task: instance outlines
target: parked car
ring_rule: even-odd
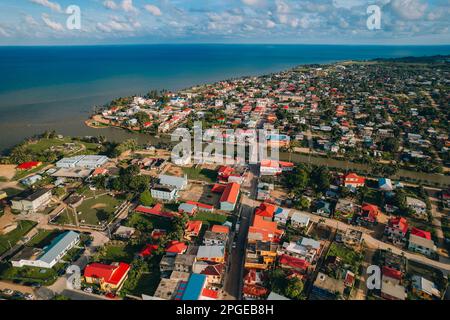
[[[3,294],[8,296],[12,296],[14,292],[12,291],[14,290],[8,289],[4,289],[2,292]]]
[[[23,297],[27,300],[34,300],[34,295],[31,294],[27,294]]]

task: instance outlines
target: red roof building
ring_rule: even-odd
[[[276,209],[277,208],[273,205],[268,203],[261,203],[261,204],[257,209],[256,207],[255,213],[256,215],[261,216],[265,218],[269,218],[271,221],[273,217]]]
[[[172,241],[167,245],[166,250],[165,250],[167,254],[181,254],[185,253],[187,249],[187,245],[183,242],[177,241],[173,240],[175,241]]]
[[[411,230],[411,234],[428,240],[431,240],[431,233],[417,228],[415,227],[414,226]]]
[[[139,205],[135,210],[136,212],[148,214],[162,217],[167,218],[172,218],[176,215],[175,214],[162,211],[162,205],[160,204],[156,204],[153,208]]]
[[[226,187],[220,199],[221,209],[222,210],[230,211],[234,210],[235,206],[237,202],[240,190],[240,185],[237,183],[232,182],[234,183],[229,183]]]
[[[112,290],[119,289],[125,280],[129,271],[132,267],[128,264],[124,263],[116,263],[109,265],[98,263],[94,263],[87,265],[84,271],[84,276],[87,283],[99,283],[104,291],[108,291]]]
[[[212,232],[219,233],[224,233],[228,234],[230,231],[228,226],[220,225],[213,225],[211,229]]]
[[[345,187],[352,187],[356,188],[361,187],[365,185],[365,178],[360,176],[355,173],[349,173],[345,175],[344,175],[342,179],[343,179],[343,182],[342,182]]]
[[[211,191],[214,193],[223,193],[226,187],[226,185],[220,184],[214,184],[214,186],[213,186]]]
[[[393,268],[387,266],[383,266],[382,269],[382,275],[393,279],[400,280],[402,279],[402,272]]]
[[[255,215],[254,219],[253,224],[249,229],[249,239],[260,240],[265,242],[269,241],[274,242],[278,242],[283,234],[283,230],[277,228],[277,223],[275,222],[265,220],[262,216]]]
[[[35,161],[31,161],[29,162],[25,162],[17,166],[17,169],[20,170],[30,170],[38,167],[43,164],[42,163],[42,162]]]
[[[199,234],[201,230],[202,226],[202,221],[198,220],[192,220],[188,222],[185,230],[185,234],[190,237],[197,237]]]
[[[298,258],[290,256],[284,254],[280,256],[279,262],[282,267],[285,267],[290,269],[294,269],[298,271],[306,272],[310,264],[309,262],[303,259]]]
[[[139,254],[140,257],[144,258],[153,254],[153,252],[157,250],[158,249],[158,245],[154,244],[149,244],[144,247],[144,248]]]
[[[364,220],[368,222],[373,223],[377,222],[377,216],[382,213],[381,212],[378,207],[378,206],[366,203],[362,205],[360,215],[360,219]]]
[[[400,236],[405,237],[408,230],[408,223],[406,219],[402,217],[394,217],[390,219],[389,219],[388,223],[386,227],[386,233],[389,235],[396,235]]]

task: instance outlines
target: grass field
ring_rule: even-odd
[[[213,170],[207,169],[196,168],[192,167],[193,168],[183,168],[183,172],[188,175],[188,179],[195,180],[206,181],[204,182],[212,183],[216,181],[217,179],[217,172]]]
[[[8,250],[10,249],[10,243],[12,247],[13,246],[38,223],[35,222],[26,220],[22,220],[18,222],[18,225],[16,229],[10,232],[5,235],[1,235],[0,238],[0,254],[2,254]]]
[[[16,268],[5,264],[0,267],[0,279],[12,281],[22,283],[38,283],[42,285],[51,285],[56,281],[57,277],[57,273],[55,270],[51,269],[32,267],[28,267]]]
[[[138,247],[130,245],[124,244],[113,245],[111,244],[104,247],[98,257],[99,260],[103,263],[121,262],[130,263],[133,261],[135,255],[138,251]]]
[[[43,248],[51,243],[52,240],[57,236],[62,233],[62,231],[56,230],[39,230],[39,231],[26,245],[30,247]]]
[[[221,225],[227,221],[227,220],[232,221],[232,218],[224,215],[214,213],[206,212],[199,212],[191,219],[194,220],[200,220],[210,225],[217,225],[217,224]]]
[[[80,224],[94,225],[98,225],[104,222],[108,222],[113,219],[113,215],[117,208],[122,202],[110,195],[105,194],[100,196],[96,198],[91,198],[83,201],[83,203],[77,208],[78,216],[78,220]],[[75,219],[74,214],[72,210],[65,209],[59,216],[56,220],[56,223],[61,224],[75,224]]]

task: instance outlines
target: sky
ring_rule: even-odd
[[[392,44],[429,45],[450,44],[450,0],[247,0],[0,0],[0,45],[60,45],[105,44],[188,43],[241,43],[304,44]],[[370,30],[367,26],[367,21],[371,13],[367,13],[368,5],[376,5],[381,9],[380,28]],[[68,29],[67,20],[76,21],[66,11],[69,6],[77,6],[80,10],[80,29]]]

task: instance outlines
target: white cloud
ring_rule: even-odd
[[[135,6],[134,8],[133,1],[134,0],[123,0],[121,5],[123,10],[127,12],[130,12],[137,13],[138,11]]]
[[[136,22],[129,23],[124,21],[122,21],[117,17],[113,16],[108,22],[104,22],[104,23],[100,22],[96,24],[97,29],[104,32],[108,32],[108,33],[116,31],[121,32],[129,32],[134,31],[134,30],[133,26],[137,27],[140,26],[140,23]]]
[[[26,23],[31,26],[35,26],[38,25],[37,21],[30,15],[26,15],[25,18]]]
[[[161,10],[156,6],[154,5],[148,4],[144,6],[145,10],[152,14],[152,15],[157,16],[161,16],[162,14]]]
[[[46,14],[42,14],[42,19],[46,25],[50,28],[55,31],[63,31],[65,30],[62,24],[59,23],[51,20],[50,17]]]
[[[270,29],[274,28],[276,25],[276,23],[275,22],[271,20],[267,20],[266,23],[266,27]]]
[[[252,6],[258,6],[258,5],[262,4],[263,1],[261,0],[241,0],[245,5]]]
[[[416,20],[421,18],[424,14],[427,8],[427,3],[423,4],[420,0],[393,0],[391,4],[393,9],[398,15],[404,19],[409,20]]]
[[[0,26],[0,36],[9,37],[11,36],[9,32],[8,32],[3,28]]]
[[[62,12],[61,6],[58,3],[49,1],[50,0],[29,0],[33,3],[49,8],[54,11],[58,12]]]
[[[112,0],[107,0],[103,2],[103,5],[107,8],[113,10],[117,9],[118,7],[118,5]]]

